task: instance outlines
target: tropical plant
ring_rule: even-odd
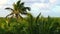
[[[11,15],[14,16],[14,14],[17,19],[19,17],[22,18],[21,14],[25,14],[23,15],[27,14],[27,10],[30,11],[30,7],[26,7],[24,6],[24,2],[20,2],[22,1],[21,0],[17,1],[17,3],[13,3],[13,8],[7,7],[8,8],[4,8],[12,11],[8,16],[7,14],[6,18]]]

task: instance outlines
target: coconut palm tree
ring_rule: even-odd
[[[12,12],[6,16],[6,18],[11,15],[16,17],[17,19],[18,17],[22,18],[21,14],[27,15],[25,14],[27,14],[27,10],[30,11],[30,7],[26,7],[24,6],[24,2],[20,2],[22,1],[20,0],[18,1],[16,2],[18,3],[13,3],[13,8],[7,7],[8,8],[4,8],[12,11]]]

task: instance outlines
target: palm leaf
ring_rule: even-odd
[[[21,1],[18,1],[17,4],[20,4]]]
[[[24,7],[24,9],[23,7],[21,12],[20,10],[21,14],[27,14],[27,10],[31,11],[29,10],[32,10],[28,7]]]
[[[4,8],[6,9],[14,11],[12,8],[6,7],[8,8]]]
[[[31,10],[30,7],[24,7],[23,9],[22,7],[22,12],[25,13],[28,11],[26,10],[30,11]]]
[[[27,15],[28,14],[27,11],[18,11],[23,15]]]
[[[22,5],[20,6],[24,5],[24,2],[23,2],[19,4]]]
[[[31,10],[30,7],[26,7],[24,8],[30,11]]]

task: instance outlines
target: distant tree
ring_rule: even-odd
[[[24,6],[24,2],[20,2],[22,1],[20,0],[18,1],[16,2],[18,3],[13,3],[13,8],[7,7],[8,8],[4,8],[12,11],[12,12],[6,16],[6,18],[11,15],[14,16],[14,14],[16,18],[20,17],[21,18],[23,17],[19,14],[23,14],[26,15],[27,14],[27,10],[30,11],[30,7],[26,7]]]

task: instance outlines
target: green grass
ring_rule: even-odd
[[[31,14],[30,17],[24,18],[23,20],[19,19],[18,20],[15,18],[11,18],[5,19],[7,18],[0,18],[0,34],[60,34],[60,18],[54,18],[50,17],[44,18],[46,17],[40,17],[39,19],[39,15],[37,18],[32,16]],[[7,21],[7,22],[6,23],[6,21]]]

